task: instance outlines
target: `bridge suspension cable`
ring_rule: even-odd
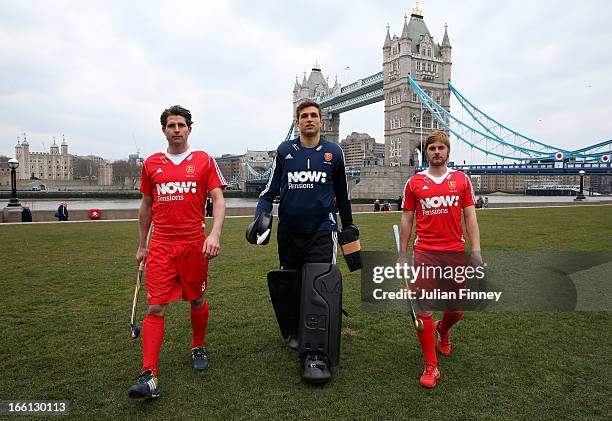
[[[560,151],[570,154],[570,151],[552,146],[526,136],[513,130],[492,118],[474,105],[459,92],[449,81],[448,86],[451,92],[470,116],[484,129],[493,136],[503,142],[514,137],[515,143],[519,143],[518,138],[523,141],[522,145],[533,145],[532,148],[540,147],[544,150],[554,153]],[[533,149],[537,151],[539,149]]]
[[[272,162],[268,163],[263,170],[258,170],[253,167],[249,162],[245,162],[244,165],[246,169],[251,175],[257,179],[265,179],[269,177],[272,165]],[[293,131],[295,126],[295,122],[292,122],[290,127],[284,140],[287,141],[291,140]]]
[[[532,144],[540,146],[546,150],[553,151],[560,151],[568,158],[599,158],[611,152],[612,139],[575,150],[568,150],[550,145],[527,136],[515,131],[488,115],[471,102],[454,87],[449,80],[448,85],[451,92],[468,114],[470,114],[478,124],[490,133],[499,139],[504,140],[509,138],[522,139],[523,144]]]
[[[420,101],[441,126],[453,134],[460,140],[472,148],[485,154],[504,159],[519,161],[578,159],[586,161],[609,160],[612,152],[612,140],[606,141],[580,149],[574,150],[559,148],[531,138],[513,130],[487,115],[468,100],[449,82],[448,85],[450,90],[461,105],[463,110],[467,112],[471,121],[467,122],[456,117],[435,101],[408,74],[408,82]]]
[[[295,121],[293,121],[285,138],[285,141],[287,141],[291,139],[292,138],[292,134],[295,126]]]

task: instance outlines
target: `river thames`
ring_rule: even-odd
[[[77,210],[98,209],[137,209],[140,204],[140,199],[105,200],[101,199],[76,199],[59,199],[47,200],[25,199],[21,200],[22,205],[29,206],[31,210],[56,210],[61,201],[67,201],[69,209]],[[568,202],[573,202],[574,196],[537,196],[515,195],[503,195],[497,196],[488,196],[489,204],[508,203],[521,203]],[[226,198],[226,207],[255,207],[257,202],[256,198]],[[591,198],[594,200],[610,199],[610,196],[599,196]]]

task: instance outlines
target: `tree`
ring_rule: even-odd
[[[126,178],[132,179],[140,177],[142,168],[141,166],[135,164],[131,164],[125,160],[119,160],[112,163],[113,167],[113,180],[114,184],[124,184]]]
[[[73,176],[75,180],[86,180],[97,179],[98,173],[98,167],[95,162],[90,159],[72,155],[72,160]]]

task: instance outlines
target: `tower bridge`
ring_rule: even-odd
[[[440,44],[435,42],[426,25],[418,1],[409,18],[405,14],[401,35],[391,34],[389,25],[382,47],[383,69],[341,87],[337,79],[331,87],[318,62],[314,64],[307,78],[306,71],[301,82],[296,78],[293,90],[293,122],[297,106],[305,100],[314,100],[321,105],[323,125],[321,133],[328,140],[339,142],[340,114],[384,100],[384,168],[368,167],[351,173],[352,180],[361,180],[353,197],[372,197],[373,191],[393,197],[400,193],[407,177],[426,167],[425,157],[422,151],[424,139],[434,130],[444,130],[450,135],[451,143],[461,142],[485,158],[494,160],[495,165],[460,165],[455,167],[481,177],[552,175],[570,177],[583,170],[598,177],[609,177],[612,172],[610,161],[612,153],[612,139],[577,149],[561,148],[523,134],[496,120],[469,100],[451,82],[452,50],[447,24]],[[267,169],[249,181],[252,185],[264,183],[270,170]],[[298,128],[292,124],[286,139],[299,135]],[[460,108],[451,114],[450,106],[451,97]]]
[[[356,81],[342,88],[338,91],[333,91],[329,94],[318,97],[315,99],[320,106],[332,113],[340,113],[382,101],[384,97],[383,83],[384,79],[384,72],[382,71],[375,74]]]
[[[296,79],[293,91],[294,119],[296,106],[304,100],[314,100],[321,105],[323,122],[322,135],[331,141],[339,142],[340,113],[384,101],[384,120],[385,166],[407,166],[412,167],[423,164],[422,143],[431,131],[440,129],[448,132],[452,143],[461,142],[483,156],[502,163],[494,171],[514,171],[524,164],[523,171],[530,172],[529,165],[546,162],[556,162],[543,168],[558,171],[567,164],[567,170],[571,172],[576,168],[569,164],[577,162],[603,164],[591,166],[593,170],[602,171],[609,167],[612,150],[612,139],[575,150],[557,147],[520,133],[501,123],[480,109],[464,96],[451,82],[451,54],[452,48],[446,24],[441,45],[435,42],[428,29],[418,2],[409,17],[404,15],[404,24],[400,35],[391,35],[389,25],[383,45],[383,70],[357,80],[345,86],[340,86],[337,79],[331,88],[322,73],[319,65],[315,63],[308,78],[305,73],[301,83]],[[452,114],[450,108],[451,96],[459,103],[459,112]],[[298,129],[294,128],[294,135],[298,136]]]
[[[402,30],[400,35],[391,34],[389,25],[382,48],[383,69],[342,87],[336,79],[334,86],[329,86],[321,71],[321,67],[316,62],[307,78],[305,73],[301,83],[296,79],[293,92],[294,118],[297,105],[307,99],[316,101],[321,105],[323,122],[322,135],[332,141],[339,142],[340,114],[384,100],[384,120],[385,166],[412,166],[419,161],[419,152],[421,148],[421,139],[440,126],[424,108],[418,97],[406,81],[410,73],[444,109],[449,110],[450,90],[448,85],[451,75],[451,47],[447,26],[444,32],[441,45],[435,42],[424,21],[422,11],[418,3],[409,16],[405,16]],[[295,128],[294,135],[299,134]]]

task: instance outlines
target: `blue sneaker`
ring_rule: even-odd
[[[128,393],[129,397],[134,398],[156,398],[160,396],[159,382],[156,376],[154,376],[151,370],[146,370],[142,372],[138,378],[138,382],[134,385],[129,388]]]
[[[199,372],[202,372],[208,369],[209,365],[207,350],[204,346],[197,346],[192,349],[192,359],[193,369]]]

